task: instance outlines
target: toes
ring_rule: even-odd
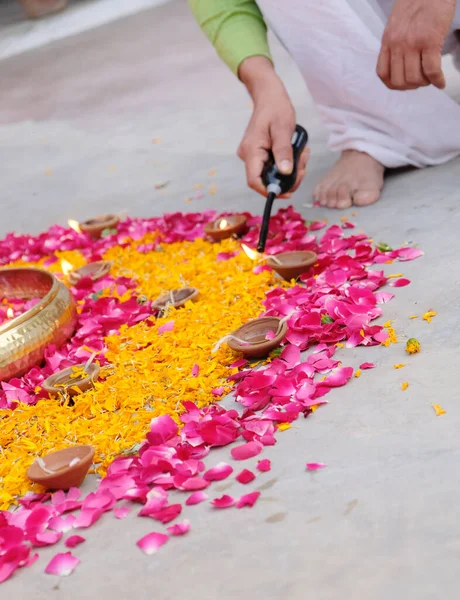
[[[319,185],[317,185],[314,189],[312,196],[314,204],[320,204],[321,194],[321,189]]]
[[[328,188],[326,192],[326,206],[329,208],[335,208],[337,204],[337,189],[335,186]]]
[[[353,204],[351,192],[347,184],[342,184],[338,186],[337,193],[337,200],[336,209],[344,209],[349,208]]]
[[[353,204],[360,206],[364,206],[372,204],[376,202],[380,197],[380,189],[361,189],[353,193]]]

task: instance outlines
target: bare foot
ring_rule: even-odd
[[[24,7],[29,18],[36,19],[64,10],[67,6],[67,0],[19,0]]]
[[[346,150],[342,154],[340,159],[314,190],[313,199],[321,205],[330,208],[344,209],[354,205],[364,206],[374,203],[379,199],[383,183],[384,166],[368,154],[353,150]]]

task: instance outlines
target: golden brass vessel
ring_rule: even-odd
[[[43,360],[46,347],[53,344],[59,347],[72,336],[77,318],[75,302],[68,288],[49,272],[35,268],[2,268],[0,272],[0,297],[28,299],[39,298],[39,302],[29,310],[0,326],[0,381],[5,381],[22,375]]]

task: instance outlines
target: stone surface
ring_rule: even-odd
[[[120,522],[109,515],[84,534],[88,541],[73,552],[83,560],[73,575],[62,580],[42,573],[55,549],[42,549],[40,561],[1,586],[1,598],[123,599],[204,600],[288,599],[453,600],[458,597],[460,538],[457,522],[460,411],[456,381],[460,317],[460,261],[458,254],[460,164],[458,160],[438,168],[391,175],[379,204],[356,212],[355,222],[376,239],[394,245],[411,240],[426,251],[422,260],[392,266],[413,281],[410,286],[396,290],[397,298],[386,306],[385,318],[392,319],[401,340],[415,335],[422,343],[422,354],[407,359],[403,343],[391,347],[341,351],[345,363],[356,367],[363,361],[374,361],[378,367],[328,395],[329,404],[279,436],[279,443],[264,454],[273,461],[273,470],[246,487],[264,492],[254,509],[215,511],[203,504],[183,511],[193,524],[187,538],[171,540],[158,554],[147,558],[135,545],[137,538],[160,528],[156,522],[132,517]],[[244,88],[220,64],[181,1],[167,4],[2,62],[2,100],[0,104],[0,129],[2,200],[1,236],[8,230],[38,232],[54,222],[86,218],[102,212],[124,211],[143,217],[173,210],[201,210],[208,207],[262,211],[262,201],[245,187],[244,170],[234,153],[251,111]],[[299,121],[309,129],[313,154],[307,179],[292,201],[307,218],[328,218],[336,223],[343,214],[304,207],[318,178],[336,159],[326,151],[324,131],[295,67],[277,45],[277,64],[297,105]],[[242,494],[243,485],[223,482],[214,486],[215,493]],[[432,308],[439,312],[431,324],[407,318]],[[316,473],[305,473],[305,462],[326,462],[328,467]],[[228,458],[228,451],[211,453],[209,465]],[[437,418],[430,404],[439,403],[448,413]],[[460,83],[452,68],[447,69],[456,94]],[[193,184],[203,184],[204,197],[197,199]],[[393,363],[408,362],[406,369],[394,370]],[[164,190],[155,190],[155,184],[170,181]],[[399,387],[405,379],[411,384],[405,393]],[[208,193],[211,184],[217,184],[217,194]]]

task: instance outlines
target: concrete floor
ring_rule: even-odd
[[[108,516],[84,534],[89,540],[74,552],[83,561],[72,576],[62,580],[42,574],[45,565],[56,549],[42,550],[40,561],[2,586],[0,598],[64,599],[215,600],[251,599],[384,600],[454,600],[458,598],[460,539],[458,515],[460,443],[457,377],[460,315],[460,261],[456,247],[460,222],[460,160],[441,167],[391,176],[382,199],[376,206],[358,211],[357,224],[378,240],[395,245],[409,240],[421,245],[425,258],[396,266],[413,284],[397,291],[397,298],[386,307],[385,317],[394,319],[398,334],[419,337],[424,350],[402,371],[393,370],[393,363],[405,362],[404,345],[343,351],[343,361],[354,366],[373,360],[379,367],[328,396],[330,404],[279,437],[279,444],[265,453],[273,462],[273,470],[259,479],[264,494],[253,510],[215,512],[202,504],[184,513],[191,518],[192,532],[184,539],[173,540],[153,557],[144,556],[134,542],[156,525],[134,517],[120,522]],[[250,113],[246,93],[218,61],[188,13],[184,2],[174,2],[2,62],[2,100],[0,104],[0,179],[2,183],[0,236],[9,230],[38,232],[54,222],[87,217],[106,211],[127,210],[131,214],[145,216],[173,210],[201,210],[208,207],[262,211],[262,201],[245,187],[243,169],[234,152]],[[307,218],[340,219],[340,214],[301,207],[310,200],[314,184],[335,158],[326,151],[325,134],[295,68],[277,45],[276,60],[298,108],[298,120],[310,129],[313,156],[308,177],[293,201]],[[186,203],[183,199],[194,196],[193,184],[218,184],[217,193]],[[432,308],[439,312],[432,324],[407,318]],[[324,461],[329,467],[313,475],[303,470],[306,461]],[[216,491],[238,494],[238,484],[217,484]],[[430,404],[440,403],[448,413],[436,418]],[[213,452],[209,463],[228,458],[228,451]],[[170,180],[168,188],[156,192],[155,184]],[[406,393],[399,389],[403,380],[411,382]],[[449,79],[459,87],[452,70]]]

